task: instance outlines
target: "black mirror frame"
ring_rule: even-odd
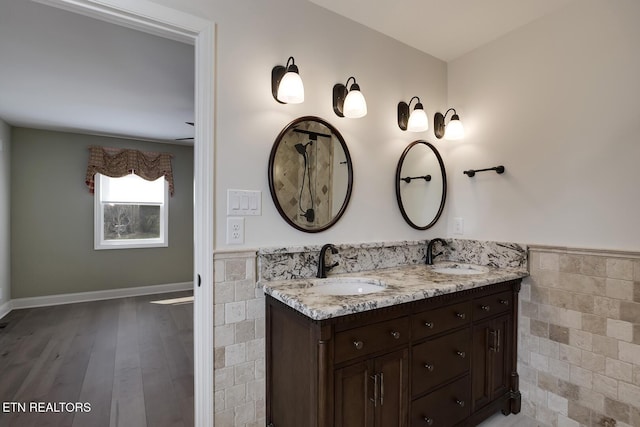
[[[353,183],[353,167],[351,157],[344,138],[336,128],[325,120],[315,116],[304,116],[296,119],[289,123],[277,136],[272,147],[269,159],[268,170],[268,180],[271,197],[281,217],[291,226],[301,231],[309,233],[315,233],[324,231],[330,228],[341,218],[345,211],[351,198]],[[285,134],[296,125],[305,121],[313,121],[318,122],[330,129],[332,133],[339,141],[344,151],[348,168],[348,186],[344,201],[340,209],[330,222],[321,227],[313,229],[307,229],[300,226],[290,219],[286,214],[279,203],[275,189],[274,176],[274,163],[277,150]]]
[[[422,140],[415,140],[406,147],[399,160],[396,171],[396,196],[398,205],[401,213],[406,222],[413,228],[419,230],[425,230],[433,227],[440,217],[443,211],[445,205],[447,189],[446,171],[444,165],[444,163],[437,149],[429,142]],[[408,216],[405,210],[402,202],[400,185],[401,179],[401,171],[404,161],[410,150],[418,144],[423,144],[429,147],[434,153],[439,163],[443,181],[442,197],[441,198],[439,209],[433,220],[425,226],[420,226],[414,223]]]

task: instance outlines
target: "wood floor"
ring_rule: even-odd
[[[191,292],[172,293],[30,309],[15,310],[0,321],[5,327],[0,330],[0,426],[39,427],[49,426],[96,427],[146,427],[193,427],[193,302],[177,302],[173,304],[159,304],[155,302],[192,296]],[[90,412],[68,412],[57,402],[90,403]],[[31,412],[30,408],[38,404],[29,402],[42,402],[56,404],[37,409],[51,411],[46,413]],[[26,411],[22,412],[19,407],[8,408],[13,402],[26,404]]]

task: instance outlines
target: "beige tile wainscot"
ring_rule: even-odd
[[[640,253],[541,246],[529,246],[530,277],[524,279],[520,294],[519,355],[520,388],[523,395],[523,412],[545,425],[555,427],[590,427],[594,426],[619,427],[640,426]]]
[[[256,287],[256,251],[220,251],[214,254],[215,286],[214,302],[215,388],[215,424],[220,426],[255,427],[265,425],[265,361],[264,357],[265,339],[264,295],[261,288]]]

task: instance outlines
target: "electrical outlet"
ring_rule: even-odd
[[[227,244],[244,244],[244,217],[227,217]]]
[[[455,217],[454,220],[453,234],[459,235],[463,235],[464,233],[464,222],[463,218],[459,217]]]

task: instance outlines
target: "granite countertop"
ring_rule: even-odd
[[[262,282],[264,293],[273,297],[314,320],[321,320],[429,298],[436,296],[526,277],[528,273],[525,269],[509,268],[497,268],[486,266],[476,266],[484,271],[480,274],[458,275],[439,273],[432,270],[437,267],[466,267],[464,264],[452,262],[440,262],[432,266],[418,264],[351,273],[329,275],[328,280],[313,278]],[[384,290],[374,293],[351,295],[329,295],[317,293],[313,287],[341,277],[353,282],[372,280],[385,286]]]

